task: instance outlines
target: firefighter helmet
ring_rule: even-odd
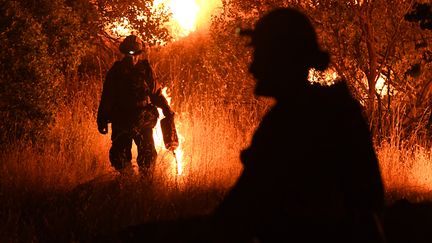
[[[144,48],[144,44],[140,38],[138,36],[134,35],[129,35],[123,40],[119,47],[119,49],[123,54],[130,55],[137,55],[142,53]]]
[[[256,24],[254,29],[245,29],[240,31],[239,35],[246,35],[251,37],[251,46],[262,45],[273,45],[277,44],[282,46],[291,47],[297,49],[301,46],[304,50],[311,49],[317,49],[318,45],[316,41],[316,33],[309,19],[301,12],[292,8],[280,8],[272,11],[260,18]]]
[[[308,17],[300,11],[293,8],[279,8],[270,12],[257,21],[254,29],[250,29],[240,30],[239,34],[249,36],[251,37],[251,45],[255,47],[269,46],[278,54],[296,56],[299,60],[306,59],[309,66],[322,71],[322,70],[326,69],[329,63],[329,54],[321,49],[317,40],[317,36],[314,28]]]

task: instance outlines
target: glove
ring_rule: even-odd
[[[104,135],[108,133],[108,123],[105,122],[101,123],[103,122],[99,123],[98,124],[98,129],[99,133],[103,134]]]

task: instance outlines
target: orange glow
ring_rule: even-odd
[[[171,34],[175,37],[181,37],[186,36],[190,33],[196,30],[197,16],[200,8],[197,4],[195,0],[155,0],[154,5],[157,9],[161,6],[165,6],[168,10],[168,11],[172,13],[172,18],[169,24],[170,29],[171,27]]]
[[[330,85],[334,84],[335,80],[336,80],[339,78],[336,71],[330,68],[324,71],[319,71],[314,69],[310,69],[308,77],[308,80],[313,83],[315,82],[319,83],[323,85]]]
[[[118,36],[127,36],[131,34],[132,32],[129,25],[129,21],[125,18],[118,22],[119,21],[112,23],[114,24],[109,25],[109,29],[110,29],[112,33]]]
[[[380,75],[376,82],[375,87],[376,92],[382,97],[383,97],[389,94],[389,86],[387,83],[387,77],[383,76],[385,75],[380,74]],[[395,94],[395,90],[392,90],[390,94],[391,95]]]
[[[314,69],[309,70],[308,80],[311,82],[317,82],[323,85],[332,85],[339,78],[336,71],[332,69],[328,69],[324,71],[318,71]],[[387,79],[384,75],[380,74],[380,75],[376,82],[375,87],[376,92],[382,97],[387,95],[389,90],[389,86],[387,84]],[[362,81],[366,84],[367,84],[367,79],[365,75]],[[395,92],[393,89],[391,94],[394,94]]]
[[[158,13],[160,9],[162,9],[172,14],[171,18],[167,24],[167,28],[169,29],[170,33],[175,40],[186,36],[200,28],[205,28],[209,23],[212,15],[221,3],[220,0],[154,0],[152,13]],[[107,27],[113,34],[119,37],[124,37],[131,34],[134,31],[129,24],[129,22],[126,18],[110,24]],[[137,18],[143,18],[143,16],[137,16]]]
[[[175,157],[173,156],[170,161],[170,164],[172,169],[171,174],[176,175],[182,175],[183,171],[183,155],[184,153],[181,147],[182,141],[185,139],[181,135],[177,128],[177,134],[179,138],[179,145],[175,151],[174,152]],[[160,124],[160,120],[164,117],[161,109],[159,108],[158,107],[159,114],[160,116],[157,124],[153,131],[153,136],[155,141],[156,149],[159,151],[165,150],[165,146],[164,144],[162,132]],[[162,89],[162,93],[166,98],[169,104],[172,105],[171,102],[171,97],[169,96],[167,90],[168,90],[167,86]],[[176,128],[178,127],[177,125]]]
[[[172,18],[168,24],[172,36],[176,39],[186,36],[200,28],[206,27],[210,21],[212,15],[221,3],[220,0],[155,0],[153,5],[157,8],[163,5],[165,9],[172,13]]]

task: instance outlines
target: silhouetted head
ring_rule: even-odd
[[[132,35],[127,36],[121,43],[119,47],[120,52],[124,54],[128,60],[132,62],[135,65],[138,61],[140,57],[140,54],[142,54],[144,50],[144,44],[142,40],[137,36],[132,34]]]
[[[309,69],[314,68],[318,70],[322,70],[326,69],[329,63],[329,56],[327,52],[322,51],[319,47],[315,31],[310,21],[304,14],[297,10],[290,8],[278,8],[268,13],[258,20],[253,30],[243,30],[240,34],[251,36],[251,44],[254,48],[253,61],[250,67],[250,71],[257,80],[255,94],[264,96],[279,97],[288,93],[298,92],[299,89],[307,85],[307,78]]]

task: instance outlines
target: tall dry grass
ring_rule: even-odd
[[[420,124],[407,136],[400,119],[400,109],[393,109],[396,111],[393,119],[390,123],[387,128],[389,136],[380,143],[382,144],[376,144],[376,151],[380,162],[381,172],[389,201],[392,201],[403,198],[413,201],[432,201],[432,150],[430,137],[424,130],[425,124]]]
[[[158,50],[154,50],[149,53],[149,59],[153,66],[158,80],[168,91],[171,98],[172,106],[176,113],[176,120],[178,131],[183,141],[181,147],[184,151],[184,158],[185,174],[183,178],[192,187],[217,187],[227,189],[233,184],[241,171],[241,164],[239,160],[239,154],[248,144],[252,134],[265,110],[268,106],[268,101],[259,101],[252,97],[253,82],[249,77],[244,75],[239,78],[236,85],[242,89],[235,89],[227,86],[226,73],[215,72],[216,68],[224,68],[235,75],[246,68],[247,64],[235,64],[239,67],[212,58],[214,46],[205,33],[196,33],[191,36]],[[236,99],[245,95],[241,102]]]

